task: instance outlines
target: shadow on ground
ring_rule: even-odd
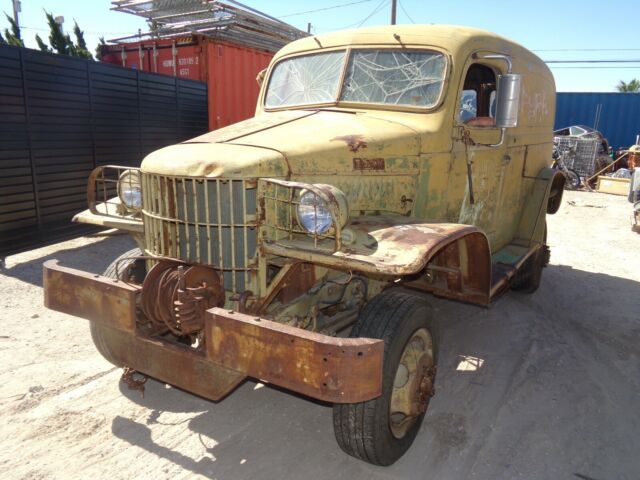
[[[114,259],[123,253],[135,247],[135,243],[129,235],[120,234],[98,233],[81,238],[98,239],[98,241],[84,245],[57,250],[55,245],[38,249],[28,252],[29,255],[40,253],[43,255],[23,261],[19,260],[28,254],[20,254],[8,258],[7,264],[11,265],[15,261],[19,262],[12,266],[0,269],[0,275],[12,277],[37,286],[42,286],[42,266],[44,262],[56,258],[62,266],[79,269],[92,273],[102,273]],[[55,253],[47,253],[51,251]]]
[[[388,468],[373,467],[341,453],[333,437],[331,408],[271,387],[256,388],[256,382],[248,381],[217,405],[150,379],[144,400],[135,392],[122,389],[126,396],[151,410],[144,423],[118,416],[112,420],[113,435],[197,474],[209,477],[236,478],[417,478],[459,478],[634,478],[640,453],[636,439],[640,420],[635,414],[640,398],[640,282],[551,264],[546,270],[541,288],[533,296],[510,292],[486,309],[432,298],[433,311],[440,324],[440,354],[436,393],[415,444],[399,462]],[[162,422],[163,412],[187,412],[193,415],[174,428],[188,428],[206,447],[207,455],[197,459],[176,451],[151,437],[151,425]]]

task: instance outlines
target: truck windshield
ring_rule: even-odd
[[[267,108],[314,104],[334,102],[338,93],[339,83],[343,68],[346,51],[338,51],[297,57],[280,62],[275,67],[269,81],[265,104]]]
[[[348,102],[389,104],[409,106],[432,107],[437,103],[442,87],[444,77],[446,62],[442,54],[434,52],[412,52],[381,50],[379,51],[354,51],[350,57],[340,100]]]
[[[346,57],[345,51],[323,53],[296,57],[279,62],[275,67],[271,75],[266,95],[265,106],[271,108],[341,102],[383,104],[429,108],[435,106],[440,96],[446,70],[446,60],[443,54],[432,51],[400,51],[388,50],[353,50],[349,56],[346,72],[341,89],[339,84]]]

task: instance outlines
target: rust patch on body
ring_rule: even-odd
[[[89,318],[98,323],[133,332],[135,326],[136,297],[142,288],[127,283],[65,267],[58,265],[57,260],[50,260],[44,263],[43,268],[44,303],[47,308],[84,318]]]
[[[207,355],[213,362],[220,363],[222,367],[322,400],[340,403],[354,403],[368,400],[380,396],[382,383],[382,358],[385,344],[381,340],[366,338],[338,338],[307,331],[261,318],[218,308],[207,310],[205,331]]]
[[[280,300],[283,304],[288,304],[311,289],[316,282],[315,271],[314,266],[309,263],[297,262],[291,270],[291,274],[284,280],[282,285],[279,290]]]
[[[366,171],[385,171],[385,158],[359,158],[355,157],[357,158],[353,158],[353,170]]]
[[[343,136],[340,136],[332,138],[331,141],[342,141],[346,143],[348,147],[351,152],[356,153],[362,148],[363,149],[367,148],[367,144],[362,135],[347,135]]]

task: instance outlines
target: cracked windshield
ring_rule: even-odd
[[[341,97],[341,101],[364,103],[375,103],[425,107],[432,107],[437,103],[443,83],[446,61],[442,54],[431,52],[364,51],[352,53]]]
[[[347,102],[387,104],[408,106],[433,107],[439,99],[445,73],[446,61],[442,54],[434,52],[360,51],[351,53],[340,100]],[[305,56],[283,61],[276,66],[270,80],[265,105],[270,108],[335,102],[346,52],[331,52],[327,53]]]
[[[298,57],[281,62],[276,66],[271,76],[265,104],[267,108],[275,108],[287,106],[335,102],[346,51],[341,51]]]

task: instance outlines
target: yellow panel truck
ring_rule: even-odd
[[[487,307],[496,296],[510,289],[534,292],[548,260],[545,217],[559,209],[564,183],[564,175],[548,167],[551,159],[556,86],[549,70],[537,56],[517,44],[485,31],[455,26],[415,25],[368,28],[307,37],[285,46],[258,77],[261,90],[254,118],[151,153],[135,168],[102,165],[91,174],[88,187],[89,209],[76,215],[76,221],[129,231],[140,247],[115,260],[102,277],[47,262],[44,267],[45,302],[49,308],[90,320],[93,341],[105,359],[217,402],[249,376],[333,404],[335,436],[344,452],[379,466],[392,464],[410,447],[420,427],[434,389],[438,352],[438,324],[447,320],[436,317],[425,298],[436,296]]]

